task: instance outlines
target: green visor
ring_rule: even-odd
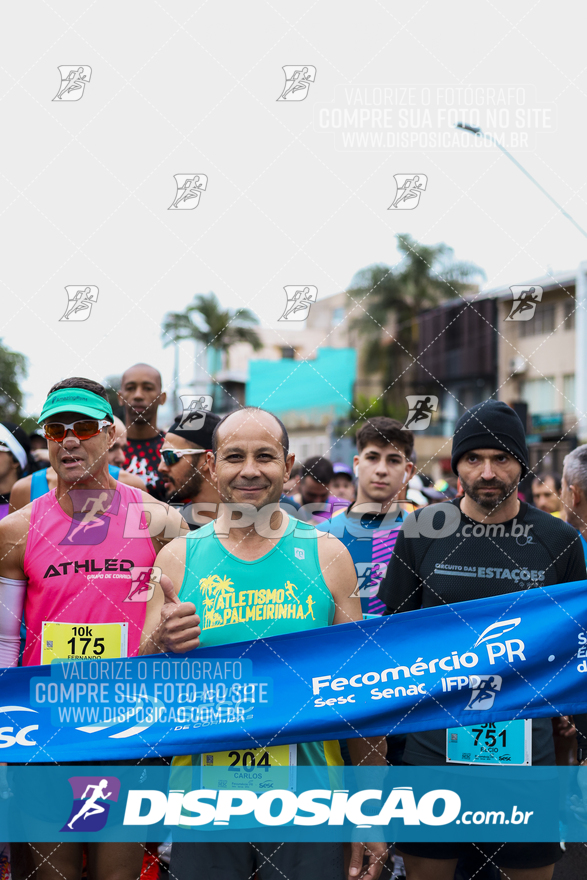
[[[39,420],[39,424],[46,422],[53,416],[60,413],[73,412],[95,419],[109,418],[113,421],[113,411],[109,401],[94,393],[80,388],[63,388],[49,394],[44,404]]]

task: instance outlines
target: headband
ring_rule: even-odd
[[[43,423],[50,417],[60,413],[73,412],[88,416],[92,418],[99,419],[107,417],[113,421],[113,411],[109,401],[90,391],[79,388],[63,388],[50,393],[45,401],[38,423]]]
[[[28,463],[27,454],[23,447],[12,433],[0,422],[0,443],[1,443],[7,446],[18,462],[23,471],[27,469]]]

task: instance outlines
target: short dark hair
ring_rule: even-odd
[[[93,393],[109,401],[108,395],[103,385],[97,382],[81,377],[70,377],[55,384],[49,389],[49,394],[62,389],[71,388],[79,388]],[[106,415],[107,419],[111,420],[110,416]]]
[[[121,377],[120,383],[122,387],[126,373],[130,370],[137,368],[146,368],[151,370],[157,374],[158,379],[161,390],[163,387],[161,374],[159,370],[151,365],[144,363],[140,362],[140,363],[135,364],[125,370]]]
[[[69,388],[78,388],[86,390],[98,395],[107,400],[108,400],[108,396],[104,386],[97,382],[81,377],[71,377],[54,384],[50,389],[49,394],[62,389]]]
[[[387,417],[380,416],[368,419],[361,427],[356,434],[356,443],[359,454],[370,442],[382,447],[390,444],[403,451],[407,459],[410,460],[414,447],[414,436],[411,431],[404,429],[400,421]]]
[[[332,464],[328,459],[318,456],[309,458],[303,463],[301,481],[309,476],[324,486],[328,486],[334,476],[334,472]]]
[[[562,484],[562,478],[560,474],[556,472],[541,472],[533,476],[533,480],[538,480],[542,485],[548,477],[552,478],[554,483],[556,492],[560,492]]]
[[[255,411],[269,414],[278,423],[280,430],[280,441],[283,448],[284,456],[286,460],[289,453],[289,437],[285,426],[277,416],[269,411],[260,407],[252,406],[245,406],[227,413],[215,426],[212,436],[212,449],[215,459],[217,452],[218,445],[217,438],[218,432],[220,428],[227,419],[236,413],[247,411]]]

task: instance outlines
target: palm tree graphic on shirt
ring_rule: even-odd
[[[221,578],[217,575],[212,575],[201,579],[199,584],[204,596],[203,603],[205,607],[204,622],[204,629],[223,625],[223,615],[218,612],[229,607],[230,596],[235,594],[235,589],[232,580],[226,576]]]

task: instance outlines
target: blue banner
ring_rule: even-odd
[[[198,650],[186,655],[151,655],[133,659],[76,661],[5,670],[2,674],[0,714],[0,760],[10,762],[50,762],[112,760],[185,754],[409,732],[587,712],[587,633],[587,582],[576,582],[315,630]]]

